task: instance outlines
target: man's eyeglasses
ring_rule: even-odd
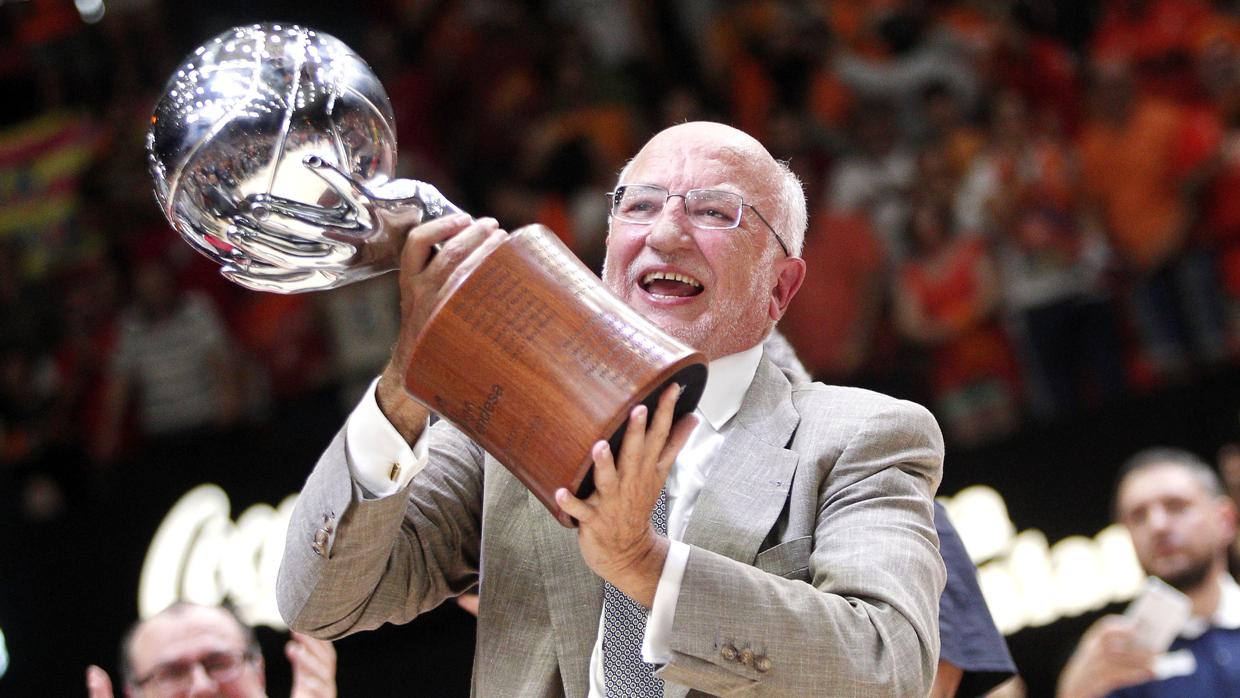
[[[713,230],[735,229],[739,226],[744,207],[751,209],[773,234],[786,256],[791,256],[784,242],[765,218],[753,205],[745,203],[742,196],[732,192],[708,189],[692,189],[682,194],[673,194],[663,187],[651,185],[635,184],[621,186],[607,195],[610,203],[610,214],[614,219],[624,222],[638,224],[652,224],[663,210],[666,203],[672,197],[681,197],[685,215],[695,227]]]
[[[238,678],[248,663],[254,660],[255,654],[250,650],[227,652],[215,652],[204,656],[196,661],[174,661],[159,665],[144,676],[136,679],[134,684],[145,692],[149,690],[159,696],[177,696],[185,694],[193,685],[193,674],[195,667],[200,665],[209,677],[218,684],[225,684]]]

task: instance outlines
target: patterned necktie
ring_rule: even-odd
[[[663,681],[653,675],[655,666],[641,661],[641,647],[648,616],[648,610],[606,582],[604,602],[604,641],[603,652],[606,698],[628,698],[659,697],[663,696]],[[665,489],[660,495],[651,516],[651,521],[657,533],[667,535],[667,498]]]

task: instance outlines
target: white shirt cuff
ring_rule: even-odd
[[[670,636],[681,585],[688,560],[690,549],[688,544],[678,541],[670,541],[670,545],[663,569],[656,590],[654,599],[645,630],[641,650],[643,661],[653,664],[668,664],[672,658],[670,643]]]
[[[383,498],[399,492],[427,464],[426,428],[411,448],[379,408],[375,395],[378,377],[370,385],[357,406],[347,420],[345,438],[346,459],[353,478],[370,498]]]

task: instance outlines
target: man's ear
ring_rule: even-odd
[[[1238,515],[1236,504],[1229,496],[1223,495],[1218,498],[1219,504],[1219,515],[1222,520],[1222,526],[1221,530],[1225,546],[1230,547],[1236,539]]]
[[[777,271],[774,284],[771,290],[768,313],[771,321],[778,321],[786,311],[789,304],[803,283],[806,272],[806,266],[804,260],[798,257],[786,257],[776,262]]]

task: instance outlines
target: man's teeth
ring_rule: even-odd
[[[690,286],[694,288],[701,288],[701,283],[695,279],[686,275],[680,274],[673,272],[658,271],[649,273],[644,276],[642,280],[642,285],[648,285],[654,281],[663,280],[669,280],[679,282]]]

